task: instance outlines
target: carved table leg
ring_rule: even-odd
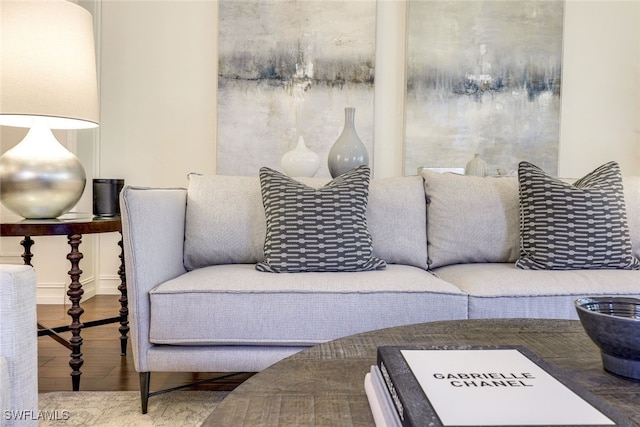
[[[31,248],[35,243],[31,238],[30,236],[24,236],[24,240],[21,240],[20,244],[24,247],[24,253],[22,254],[23,262],[24,260],[24,265],[27,265],[32,266],[31,261],[33,257],[33,255],[31,252]]]
[[[121,296],[119,300],[121,307],[119,311],[120,317],[120,325],[119,330],[121,334],[120,341],[121,339],[121,355],[126,357],[127,349],[127,335],[130,329],[129,327],[128,314],[128,298],[126,282],[124,253],[122,237],[122,233],[121,233],[121,238],[118,244],[121,248],[121,252],[119,257],[121,262],[118,272],[121,282],[117,289],[121,292]]]
[[[67,259],[71,262],[71,269],[68,273],[71,279],[67,294],[71,303],[68,313],[72,320],[70,327],[72,335],[70,342],[72,352],[69,364],[72,370],[71,374],[73,391],[79,390],[81,372],[80,369],[84,362],[82,358],[81,348],[83,340],[80,335],[82,324],[80,321],[80,317],[84,311],[80,305],[80,301],[84,292],[79,279],[82,272],[79,268],[79,262],[83,258],[83,254],[78,249],[81,242],[82,235],[78,234],[73,234],[68,236],[68,242],[71,248],[71,252],[67,255]]]

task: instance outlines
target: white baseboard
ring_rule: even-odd
[[[84,291],[82,299],[85,300],[97,295],[120,295],[118,288],[122,282],[117,274],[101,276],[97,281],[94,276],[81,277],[81,283]],[[49,304],[64,305],[70,304],[67,294],[69,281],[63,283],[59,282],[38,282],[36,303],[45,305]],[[20,265],[24,262],[19,254],[6,254],[0,254],[0,264],[15,264]]]
[[[40,282],[37,286],[37,295],[36,300],[37,304],[60,304],[69,305],[70,303],[67,294],[69,283],[44,283]],[[84,292],[82,296],[83,301],[96,295],[96,289],[94,277],[89,277],[81,280],[82,288]]]
[[[0,264],[15,264],[19,265],[23,264],[23,260],[21,254],[16,253],[12,254],[10,253],[6,253],[4,254],[0,254]]]
[[[96,288],[96,295],[121,295],[121,293],[118,289],[121,283],[121,278],[117,275],[104,275],[99,278],[98,285]]]
[[[68,304],[68,298],[66,292],[68,288],[68,284],[64,283],[39,283],[37,289],[37,295],[36,300],[37,304]]]

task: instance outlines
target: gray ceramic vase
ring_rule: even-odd
[[[369,164],[368,154],[365,146],[356,132],[354,123],[355,119],[355,108],[347,107],[345,110],[345,121],[343,131],[331,148],[328,157],[328,166],[330,174],[334,178],[356,167]]]

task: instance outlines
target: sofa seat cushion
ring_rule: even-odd
[[[433,272],[442,279],[454,284],[462,291],[469,294],[469,318],[562,318],[577,319],[577,314],[573,304],[576,299],[583,296],[608,295],[619,295],[640,297],[640,271],[634,270],[570,270],[560,271],[538,270],[524,270],[516,268],[513,263],[482,263],[452,265],[437,269]]]
[[[233,264],[207,267],[191,271],[156,287],[150,293],[150,341],[155,344],[192,345],[311,345],[351,334],[393,326],[430,321],[467,318],[467,297],[454,286],[419,268],[401,265],[389,265],[386,270],[358,272],[266,274],[256,271],[253,264]]]

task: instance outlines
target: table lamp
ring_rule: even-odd
[[[30,128],[24,139],[0,157],[0,201],[11,211],[25,218],[55,218],[69,211],[81,198],[86,182],[85,171],[78,158],[57,141],[50,129],[86,129],[98,126],[98,98],[92,15],[87,10],[66,0],[0,0],[0,125]]]

